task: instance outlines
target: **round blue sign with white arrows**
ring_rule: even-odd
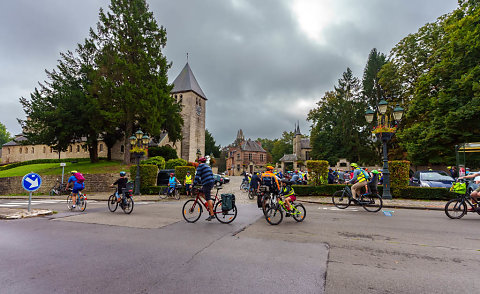
[[[36,191],[36,190],[40,188],[42,181],[40,175],[39,175],[35,173],[30,173],[26,175],[25,175],[22,180],[22,185],[24,189],[30,192]]]

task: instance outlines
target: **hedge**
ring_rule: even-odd
[[[314,185],[326,184],[327,183],[328,173],[328,169],[329,165],[328,161],[322,160],[306,160],[306,165],[308,169],[308,181]]]
[[[0,166],[0,171],[6,170],[20,166],[28,165],[32,164],[49,163],[73,162],[86,161],[90,161],[90,158],[66,158],[62,159],[39,159],[20,162],[16,162],[11,164]],[[101,158],[104,159],[106,158]]]
[[[179,158],[177,159],[171,159],[166,162],[165,169],[173,169],[177,166],[187,166],[188,162],[186,160]]]
[[[410,161],[389,161],[390,178],[391,188],[393,194],[397,194],[402,193],[397,189],[402,189],[408,187],[409,181],[409,177]]]
[[[447,200],[452,199],[458,197],[453,193],[449,192],[449,190],[444,188],[415,187],[406,187],[404,188],[398,189],[397,193],[393,194],[393,198],[406,199],[431,200]],[[346,186],[342,184],[331,184],[329,185],[322,185],[318,186],[306,185],[293,185],[293,187],[297,196],[330,196],[336,191],[341,190]],[[383,191],[383,186],[379,185],[378,190],[379,194],[381,195]]]
[[[156,157],[152,157],[146,160],[141,161],[141,164],[146,164],[155,165],[157,166],[159,170],[165,169],[165,159],[161,156],[154,156]]]
[[[157,180],[158,169],[156,165],[140,165],[140,170],[141,186],[153,186],[156,184]],[[136,165],[132,165],[130,168],[130,172],[132,180],[135,180],[137,167]]]
[[[196,171],[195,167],[191,166],[176,166],[175,169],[175,175],[176,177],[182,185],[183,186],[187,171],[190,171],[190,175],[192,176],[192,184],[195,177],[195,173]]]

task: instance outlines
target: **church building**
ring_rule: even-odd
[[[294,170],[300,169],[302,165],[305,165],[305,161],[310,160],[310,153],[312,149],[310,145],[310,138],[303,138],[298,124],[295,126],[293,144],[293,154],[286,154],[279,160],[282,166],[282,170],[285,171],[286,166],[290,165]]]

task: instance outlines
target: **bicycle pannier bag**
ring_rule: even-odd
[[[235,195],[233,194],[221,194],[222,207],[222,211],[228,211],[232,209],[235,202]]]
[[[84,183],[85,179],[82,173],[74,173],[74,175],[77,181],[77,183],[81,184]]]

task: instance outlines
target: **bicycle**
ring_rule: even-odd
[[[255,189],[251,188],[250,187],[248,194],[249,199],[252,200],[257,196],[257,191]]]
[[[247,182],[249,181],[244,179],[241,184],[240,186],[240,190],[243,192],[248,192],[250,184],[251,183]]]
[[[207,202],[203,196],[200,195],[204,194],[199,189],[195,189],[191,192],[196,194],[195,199],[187,200],[183,206],[182,210],[182,214],[185,220],[190,223],[195,223],[200,218],[203,211],[204,206],[208,213]],[[218,191],[222,189],[222,187],[215,187],[217,190],[215,196],[213,200],[214,210],[214,214],[217,220],[222,223],[226,224],[230,223],[234,221],[237,215],[237,208],[234,202],[231,209],[227,211],[222,210],[222,200],[219,200],[218,195]]]
[[[168,197],[172,197],[177,200],[181,199],[180,198],[179,189],[181,186],[180,184],[176,184],[176,186],[172,188],[167,186],[165,189],[159,191],[159,195],[160,199],[165,199]]]
[[[127,187],[122,189],[122,199],[120,203],[117,200],[116,193],[115,193],[110,196],[109,195],[108,203],[108,207],[111,212],[115,212],[120,204],[120,208],[121,207],[125,214],[129,214],[133,211],[134,205],[133,196],[132,198],[133,188],[133,184],[127,183]]]
[[[456,199],[452,199],[447,202],[444,209],[445,213],[449,218],[454,219],[459,219],[463,217],[463,216],[467,214],[467,204],[473,210],[472,212],[476,212],[480,215],[480,207],[474,207],[473,200],[468,192],[468,182],[464,182],[463,180],[459,180],[463,183],[465,183],[465,193],[457,193],[452,189],[450,190],[454,192],[459,195]]]
[[[80,191],[77,193],[76,200],[76,204],[75,202],[76,208],[78,208],[81,212],[85,211],[87,204],[87,196]],[[73,206],[72,201],[73,203],[72,197],[72,193],[70,193],[67,197],[67,206],[69,210],[73,210],[74,209]]]
[[[350,187],[347,185],[345,185],[344,189],[335,192],[332,196],[332,201],[335,206],[340,209],[344,209],[351,205],[352,202],[357,205],[361,205],[366,211],[373,212],[377,212],[382,209],[383,205],[383,201],[381,197],[378,193],[362,194],[359,199],[353,197]]]
[[[52,188],[51,189],[49,193],[50,196],[58,195],[57,196],[65,194],[69,191],[66,189],[66,185],[59,181],[58,177],[56,181],[56,182]]]
[[[306,209],[302,204],[298,204],[293,201],[290,204],[291,209],[289,212],[286,207],[286,201],[285,203],[282,196],[278,196],[277,203],[269,208],[265,214],[265,217],[268,223],[272,225],[277,225],[281,223],[283,219],[283,211],[292,216],[297,222],[301,222],[305,219],[306,215]]]

